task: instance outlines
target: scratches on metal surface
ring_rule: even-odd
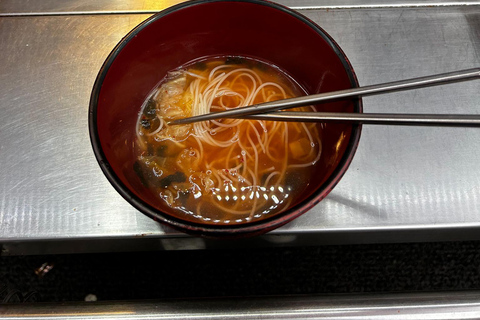
[[[87,115],[90,92],[99,69],[107,55],[126,33],[147,17],[147,13],[135,15],[93,15],[54,17],[0,18],[0,61],[7,61],[0,65],[0,239],[14,241],[30,239],[72,239],[125,238],[147,233],[153,237],[183,237],[174,231],[163,227],[136,211],[116,192],[103,175],[93,155],[89,139]],[[359,148],[348,172],[329,197],[305,215],[274,233],[278,234],[362,231],[373,229],[390,230],[404,228],[434,228],[440,226],[479,226],[480,144],[480,132],[474,129],[380,128],[364,127]],[[346,52],[362,85],[475,67],[480,64],[479,7],[473,5],[467,8],[454,1],[456,7],[424,7],[416,9],[336,10],[304,10],[305,15],[325,28]],[[407,112],[470,113],[478,109],[480,86],[478,82],[434,88],[365,99],[365,109],[371,112]]]
[[[13,240],[39,238],[43,239],[82,236],[106,236],[110,234],[139,233],[135,215],[139,214],[118,195],[103,176],[94,158],[89,139],[87,119],[89,95],[96,75],[105,57],[126,32],[142,20],[144,16],[137,16],[133,19],[120,17],[121,24],[97,16],[87,23],[81,18],[65,17],[60,20],[48,17],[28,18],[29,23],[19,19],[0,19],[0,41],[2,48],[0,59],[9,63],[0,65],[0,149],[0,190],[2,202],[0,206],[0,239]],[[112,209],[128,214],[120,219],[111,217]],[[143,216],[143,223],[150,223],[157,230],[156,223]],[[104,31],[109,28],[106,37]]]

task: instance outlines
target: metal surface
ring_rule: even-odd
[[[45,243],[71,243],[88,240],[84,251],[95,249],[94,240],[106,240],[143,238],[158,239],[160,247],[167,249],[201,248],[225,243],[192,238],[162,226],[133,209],[109,184],[97,164],[89,142],[87,120],[89,95],[98,71],[109,52],[126,33],[149,15],[124,15],[9,17],[0,18],[0,163],[0,239],[7,251],[41,240]],[[259,242],[267,245],[340,243],[480,239],[480,132],[473,128],[408,128],[379,126],[364,128],[357,153],[347,173],[330,195],[312,210],[289,224],[267,235],[235,244],[252,246]],[[381,83],[411,77],[476,67],[480,66],[480,6],[470,6],[337,10],[306,10],[302,12],[326,30],[345,51],[356,71],[360,84]],[[477,114],[480,106],[480,84],[476,81],[380,96],[364,98],[364,112],[439,113]]]
[[[405,114],[365,113],[361,114],[355,113],[341,113],[319,112],[274,112],[271,113],[248,115],[239,118],[259,120],[297,122],[339,122],[368,124],[381,125],[435,126],[464,127],[480,127],[480,116],[470,115],[449,115],[427,114]]]
[[[46,304],[37,303],[33,304],[3,305],[0,311],[0,319],[20,320],[39,319],[158,319],[166,320],[182,319],[202,319],[206,320],[221,319],[253,319],[338,319],[350,320],[371,319],[417,319],[421,320],[430,319],[480,319],[480,292],[450,292],[442,293],[372,295],[357,296],[353,295],[294,297],[283,297],[244,299],[190,300],[120,302],[100,302],[78,303]]]
[[[157,12],[181,1],[179,0],[147,0],[143,1],[133,0],[116,1],[80,0],[44,0],[40,1],[34,0],[2,0],[0,7],[0,16],[24,16],[47,15],[122,14],[151,14]],[[368,8],[395,8],[412,7],[463,6],[480,5],[479,0],[372,0],[301,0],[278,0],[277,2],[297,10],[333,9]]]
[[[426,87],[471,80],[475,80],[480,78],[480,68],[471,69],[436,75],[397,81],[348,89],[332,92],[321,93],[269,102],[206,114],[175,120],[169,124],[185,124],[215,119],[241,117],[247,115],[257,114],[303,106],[323,103],[331,101],[389,93]]]

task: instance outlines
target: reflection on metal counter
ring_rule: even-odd
[[[4,306],[0,311],[0,319],[21,320],[72,318],[91,319],[160,319],[164,320],[183,319],[203,319],[207,320],[220,319],[264,319],[347,319],[351,320],[374,319],[477,319],[480,312],[479,300],[480,296],[479,292],[451,292],[443,293],[392,294],[384,295],[359,295],[284,297],[244,299],[188,300],[118,302],[95,302],[51,304],[24,304]]]

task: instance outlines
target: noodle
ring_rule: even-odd
[[[243,223],[262,218],[285,210],[306,187],[311,177],[311,167],[321,158],[321,146],[319,125],[304,123],[299,124],[257,120],[223,119],[199,122],[188,125],[168,125],[171,120],[302,95],[301,89],[292,81],[277,69],[253,59],[235,58],[218,58],[202,61],[171,72],[153,92],[142,107],[136,126],[138,160],[136,164],[141,181],[153,191],[181,216],[187,219],[195,219],[218,224]],[[311,107],[295,108],[295,110],[310,111]]]

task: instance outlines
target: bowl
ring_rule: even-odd
[[[209,56],[242,56],[258,58],[281,68],[298,82],[308,94],[345,89],[359,86],[351,64],[339,46],[324,30],[304,16],[286,7],[270,2],[254,0],[228,1],[198,0],[179,4],[153,15],[129,32],[110,53],[99,72],[92,91],[89,110],[89,130],[94,153],[102,170],[113,187],[132,205],[141,212],[159,222],[189,234],[220,238],[232,238],[262,234],[283,225],[306,212],[327,196],[344,174],[352,160],[360,138],[361,126],[348,124],[326,124],[323,129],[322,156],[315,166],[315,180],[288,210],[264,219],[241,224],[222,225],[206,224],[177,217],[162,205],[142,184],[132,168],[136,158],[131,149],[135,139],[135,124],[143,103],[152,90],[169,71],[196,59]],[[336,112],[363,112],[361,99],[341,101],[315,106],[318,110]]]

